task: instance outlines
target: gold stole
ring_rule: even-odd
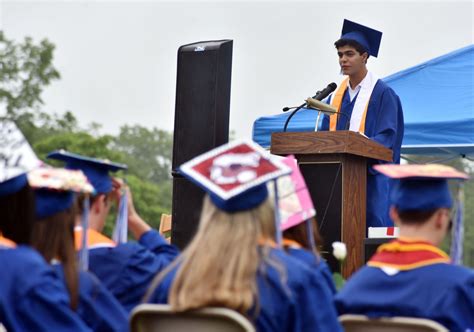
[[[340,113],[341,106],[343,97],[349,82],[349,78],[346,78],[340,85],[338,89],[331,100],[331,105],[335,107]],[[365,130],[365,124],[368,107],[370,98],[365,107],[365,108],[360,125],[359,130],[360,133],[364,134]],[[336,131],[337,122],[338,114],[332,114],[330,117],[330,122],[329,131]],[[347,120],[350,122],[350,119]]]

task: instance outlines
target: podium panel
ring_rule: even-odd
[[[342,162],[327,162],[323,163],[307,162],[301,161],[299,165],[300,170],[306,182],[315,208],[317,213],[316,218],[318,222],[319,231],[323,239],[321,254],[326,259],[328,264],[333,272],[340,272],[340,266],[337,260],[332,254],[332,243],[335,241],[341,241],[342,237],[341,230],[339,226],[339,222],[342,218]],[[330,188],[333,190],[321,190],[321,188]],[[322,244],[317,244],[320,249]]]
[[[343,241],[347,247],[347,257],[342,268],[342,275],[347,278],[364,264],[363,247],[366,231],[366,184],[367,172],[366,159],[372,159],[392,161],[392,151],[372,140],[358,133],[350,131],[335,131],[333,132],[278,132],[272,134],[271,147],[271,154],[284,155],[294,154],[299,164],[318,213],[317,217],[324,243],[323,254],[328,260],[329,264],[334,271],[339,271],[339,264],[332,256],[332,241]]]
[[[352,154],[334,154],[310,155],[296,155],[300,168],[307,184],[317,212],[317,217],[320,233],[324,241],[323,254],[332,270],[341,272],[343,276],[348,277],[363,265],[363,243],[366,233],[366,159]],[[333,241],[340,241],[345,243],[347,247],[347,257],[343,265],[342,272],[340,268],[339,263],[332,255],[332,245]]]

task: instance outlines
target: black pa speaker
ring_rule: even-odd
[[[181,46],[178,50],[177,80],[172,168],[173,182],[172,223],[172,242],[181,248],[185,247],[194,234],[198,224],[204,192],[199,188],[178,174],[175,169],[185,162],[211,149],[228,142],[230,97],[233,40],[222,40],[220,41],[211,41],[199,42]]]

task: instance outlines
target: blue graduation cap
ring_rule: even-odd
[[[118,163],[114,163],[104,159],[93,158],[73,153],[63,150],[58,150],[48,154],[47,158],[63,161],[66,163],[65,168],[75,170],[82,170],[94,187],[96,194],[109,193],[112,189],[112,180],[108,172],[114,172],[127,169],[127,165]]]
[[[464,173],[460,172],[453,168],[445,165],[430,164],[428,165],[390,165],[377,165],[373,168],[389,177],[397,180],[392,190],[390,199],[392,205],[400,211],[427,211],[442,208],[452,209],[453,205],[453,200],[448,185],[448,179],[466,180],[470,177]],[[458,187],[458,198],[456,199],[454,227],[452,234],[451,250],[450,254],[453,264],[462,264],[463,248],[463,197],[462,182]]]
[[[0,122],[0,136],[2,139],[2,144],[0,144],[0,197],[10,195],[19,191],[28,184],[26,173],[42,164],[23,135],[14,122],[3,118]]]
[[[66,162],[65,169],[78,170],[83,171],[94,188],[96,194],[106,194],[112,191],[112,179],[109,173],[127,169],[127,165],[118,163],[111,162],[108,160],[89,157],[65,151],[66,150],[60,150],[49,153],[47,157],[51,159],[60,160]],[[120,200],[119,207],[119,212],[117,216],[116,225],[113,234],[113,240],[119,243],[123,243],[127,242],[128,228],[127,220],[128,216],[127,205],[127,195],[123,193]]]
[[[448,184],[448,179],[455,179],[464,180],[469,179],[467,175],[448,166],[435,164],[423,165],[395,165],[387,164],[385,165],[375,165],[374,169],[391,178],[398,180],[392,189],[390,199],[392,205],[396,207],[399,211],[407,211],[411,210],[422,211],[427,211],[439,208],[452,208],[453,202]]]
[[[32,171],[28,174],[28,181],[30,185],[35,191],[35,207],[36,217],[38,221],[70,208],[74,202],[76,193],[93,194],[95,190],[81,170],[70,170],[58,168],[39,168]],[[84,235],[79,255],[80,265],[82,270],[88,270],[88,260],[87,237]],[[82,220],[83,227],[87,230],[89,206],[88,195],[84,201],[84,206]]]
[[[219,209],[231,213],[251,209],[259,205],[268,197],[267,182],[291,172],[290,168],[279,161],[270,159],[268,153],[255,143],[247,140],[237,140],[214,149],[195,158],[182,165],[179,170],[183,175],[205,190],[209,195],[211,200]]]
[[[79,193],[94,194],[94,187],[89,183],[82,171],[76,170],[69,170],[58,168],[38,168],[28,173],[28,181],[31,187],[35,190],[36,210],[36,215],[37,219],[43,219],[65,210],[73,205],[75,193]]]
[[[23,173],[0,183],[0,197],[5,196],[7,196],[15,193],[19,191],[24,187],[26,186],[27,182],[27,177],[25,173]]]
[[[371,56],[377,57],[379,49],[382,36],[382,32],[376,30],[362,25],[349,20],[345,19],[343,25],[342,31],[340,39],[349,40],[353,40],[360,44]]]

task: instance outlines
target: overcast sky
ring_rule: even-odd
[[[180,45],[205,40],[234,39],[230,126],[241,137],[250,137],[254,120],[260,116],[280,113],[283,106],[300,104],[304,99],[333,81],[339,84],[341,80],[334,42],[340,35],[343,19],[347,18],[383,32],[379,57],[369,59],[369,69],[383,77],[473,43],[473,1],[306,1],[302,2],[286,1],[182,1],[178,2],[150,1],[0,1],[0,26],[9,38],[20,39],[30,35],[37,41],[46,37],[56,45],[54,63],[63,77],[44,91],[45,110],[60,113],[70,109],[84,126],[93,121],[102,124],[104,133],[117,133],[120,126],[126,124],[137,124],[169,130],[173,129],[174,120],[177,50]]]

